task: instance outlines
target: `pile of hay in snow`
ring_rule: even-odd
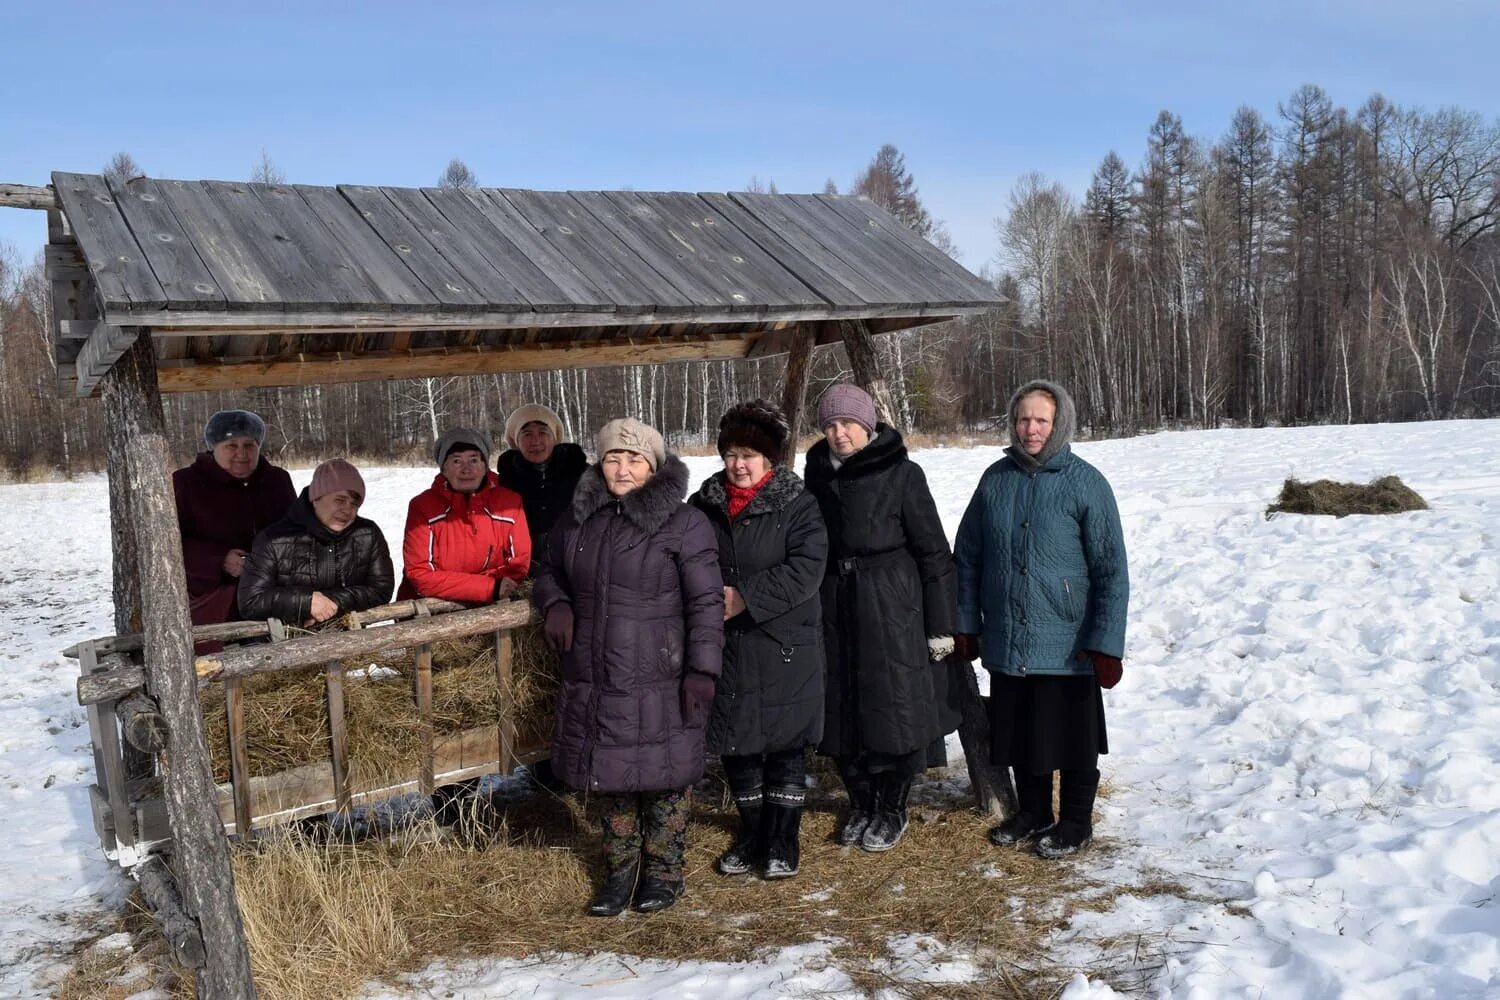
[[[493,635],[487,634],[433,644],[433,737],[442,737],[508,720],[520,731],[550,731],[560,673],[558,657],[546,644],[540,625],[512,629],[511,690],[502,693],[497,678]],[[345,661],[344,700],[350,779],[362,788],[409,778],[419,769],[429,736],[414,702],[415,649],[398,649],[377,657]],[[331,759],[325,671],[314,669],[257,675],[244,680],[245,724],[250,776],[259,777]],[[224,685],[212,684],[202,694],[201,701],[215,782],[224,783],[231,779]]]
[[[1388,514],[1430,509],[1424,499],[1395,476],[1385,476],[1366,484],[1344,483],[1328,480],[1305,482],[1289,478],[1285,482],[1277,502],[1266,509],[1266,517],[1281,513],[1344,516],[1359,514]]]

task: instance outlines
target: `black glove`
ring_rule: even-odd
[[[544,623],[544,636],[549,646],[560,654],[568,653],[572,649],[575,620],[571,605],[565,601],[559,601],[551,606],[547,612]]]

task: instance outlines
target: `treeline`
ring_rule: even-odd
[[[1108,151],[1081,197],[1035,173],[1020,179],[997,226],[997,287],[1011,302],[988,315],[879,338],[900,425],[934,433],[992,425],[1013,385],[1029,377],[1050,376],[1074,388],[1084,429],[1100,436],[1166,427],[1426,419],[1500,413],[1500,125],[1463,109],[1403,109],[1376,95],[1352,113],[1309,84],[1278,105],[1274,118],[1242,107],[1217,140],[1188,135],[1179,117],[1165,110],[1151,127],[1138,169]],[[287,460],[315,460],[333,453],[419,462],[442,427],[465,423],[497,431],[508,409],[537,400],[557,408],[573,437],[583,439],[613,414],[633,413],[659,426],[678,444],[710,442],[721,411],[739,398],[780,395],[785,362],[771,359],[325,386],[168,397],[165,406],[187,457],[208,414],[225,406],[248,406],[268,417],[273,450]],[[12,475],[93,470],[103,467],[101,412],[96,402],[59,398],[46,330],[46,285],[40,264],[0,250],[0,459]],[[847,189],[879,202],[910,228],[952,252],[944,224],[930,216],[899,150],[885,145]],[[846,374],[841,348],[818,356],[809,395]],[[462,160],[453,160],[437,183],[464,188],[480,183]],[[280,182],[282,173],[263,150],[250,178]],[[105,169],[128,175],[142,171],[126,153]],[[750,189],[775,191],[775,183],[751,179]]]

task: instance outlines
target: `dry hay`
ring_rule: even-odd
[[[503,698],[497,680],[493,635],[487,634],[433,644],[433,735],[439,737],[497,723],[505,716],[522,730],[550,729],[560,668],[556,656],[546,644],[539,625],[512,629],[512,672],[510,689]],[[344,702],[351,782],[362,788],[411,779],[418,769],[430,739],[414,702],[415,650],[400,649],[372,658],[345,661]],[[329,763],[331,756],[324,670],[310,670],[254,675],[243,682],[249,774],[253,777],[270,775],[306,764]],[[228,733],[223,684],[212,684],[204,691],[201,701],[216,783],[230,780]]]
[[[648,917],[632,913],[613,919],[589,918],[582,909],[602,874],[597,819],[582,799],[535,794],[481,806],[464,839],[419,824],[384,839],[311,844],[294,833],[234,853],[235,876],[260,995],[267,1000],[331,1000],[360,991],[362,983],[415,971],[440,958],[520,957],[548,953],[616,953],[674,961],[745,961],[787,945],[831,941],[831,959],[864,991],[884,990],[899,996],[1055,997],[1073,970],[1048,966],[1044,941],[1081,909],[1107,909],[1120,890],[1090,880],[1086,864],[1047,863],[1024,851],[994,849],[984,837],[990,820],[954,801],[914,804],[912,826],[897,849],[877,856],[832,843],[840,799],[814,791],[803,827],[801,874],[780,882],[718,876],[711,866],[729,842],[734,823],[722,784],[710,778],[696,790],[687,864],[688,892],[673,909]],[[890,959],[894,938],[925,934],[974,964],[979,974],[970,982],[940,985],[895,979]],[[1129,991],[1142,985],[1136,972],[1090,969]]]
[[[1266,510],[1267,517],[1280,513],[1344,516],[1355,514],[1377,515],[1430,509],[1424,499],[1395,476],[1384,476],[1367,484],[1343,483],[1325,479],[1309,482],[1289,478],[1285,481],[1277,501]]]

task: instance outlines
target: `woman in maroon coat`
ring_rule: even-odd
[[[682,893],[690,786],[704,775],[705,729],[722,663],[724,597],[715,532],[702,512],[684,503],[689,473],[679,458],[667,454],[660,434],[635,419],[612,420],[597,435],[598,464],[583,475],[570,508],[555,525],[534,588],[534,602],[545,617],[546,638],[563,656],[551,766],[559,779],[602,799],[607,882],[589,904],[589,912],[603,916],[618,914],[631,902],[643,913],[670,907]]]
[[[239,579],[257,533],[281,519],[296,497],[289,474],[260,455],[267,428],[259,416],[243,409],[216,412],[207,423],[203,439],[208,450],[198,454],[193,464],[174,471],[173,482],[193,625],[211,624],[240,619],[236,598]]]

